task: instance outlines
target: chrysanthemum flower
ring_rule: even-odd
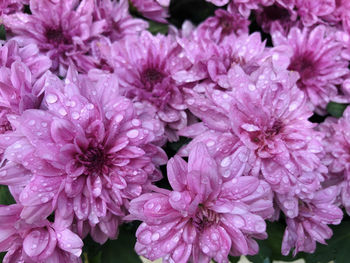
[[[221,9],[215,10],[215,16],[207,18],[202,24],[200,24],[197,29],[198,33],[201,37],[211,39],[218,43],[226,37],[232,35],[230,34],[240,35],[244,33],[248,34],[248,28],[250,21],[237,12],[231,12]]]
[[[8,119],[9,115],[20,115],[24,110],[38,107],[40,103],[38,96],[38,92],[44,87],[38,80],[51,66],[51,61],[46,56],[40,55],[37,47],[33,44],[20,48],[16,41],[11,40],[0,46],[0,85],[1,89],[0,96],[0,134],[2,134],[13,129]]]
[[[126,212],[128,200],[135,198],[148,189],[150,183],[160,179],[162,174],[155,167],[166,162],[166,154],[159,148],[150,143],[155,139],[152,122],[143,123],[138,117],[131,101],[119,95],[117,81],[114,76],[101,75],[96,84],[85,77],[78,78],[74,71],[69,71],[65,83],[53,75],[47,82],[44,99],[46,110],[26,110],[13,124],[17,127],[14,132],[6,134],[0,139],[2,147],[6,148],[4,156],[7,160],[5,166],[1,168],[1,183],[13,186],[25,186],[18,199],[24,208],[20,216],[29,223],[45,218],[55,210],[59,198],[63,198],[64,211],[73,208],[77,221],[87,221],[92,228],[91,233],[96,242],[104,243],[108,237],[115,238],[120,218]]]
[[[0,221],[1,225],[0,234],[1,235],[0,248],[1,252],[7,252],[3,260],[4,263],[17,262],[26,262],[30,263],[39,262],[47,263],[54,262],[66,262],[77,263],[81,262],[80,256],[83,244],[82,240],[68,228],[62,228],[58,223],[52,223],[47,220],[43,220],[30,225],[26,223],[19,217],[23,206],[16,204],[13,205],[0,207]]]
[[[350,156],[350,117],[350,110],[348,107],[344,112],[343,116],[338,120],[332,117],[327,118],[326,121],[319,126],[320,131],[325,135],[325,139],[323,140],[325,152],[324,153],[323,163],[327,166],[329,171],[328,180],[333,184],[339,185],[341,189],[341,201],[348,214],[350,214],[350,162],[349,164]]]
[[[166,18],[168,17],[168,8],[170,4],[170,0],[131,0],[131,2],[136,9],[145,17],[152,20],[163,23],[167,22]]]
[[[326,244],[325,239],[329,239],[332,235],[332,231],[328,226],[328,224],[334,224],[336,225],[340,223],[343,215],[342,211],[338,206],[334,204],[339,193],[339,190],[335,185],[316,192],[314,198],[306,202],[300,201],[299,204],[299,214],[295,219],[287,218],[287,227],[284,234],[282,245],[282,255],[288,255],[290,250],[294,247],[293,254],[294,256],[301,251],[312,253],[316,250],[316,241],[323,244]]]
[[[318,26],[310,31],[307,27],[302,30],[293,27],[286,38],[278,32],[272,33],[274,45],[289,45],[293,50],[293,54],[288,69],[299,73],[300,77],[297,83],[298,88],[303,91],[308,98],[312,107],[322,113],[326,107],[327,103],[334,97],[338,95],[337,85],[341,84],[348,73],[348,62],[341,57],[342,49],[342,44],[336,40],[335,35],[327,31],[326,26]]]
[[[231,178],[238,173],[247,175],[260,176],[266,180],[277,194],[288,194],[292,196],[309,196],[320,188],[320,183],[323,179],[322,173],[327,172],[326,168],[321,165],[318,155],[322,150],[321,139],[321,134],[313,130],[315,125],[307,120],[313,114],[307,107],[305,95],[295,86],[297,74],[282,70],[277,70],[270,63],[266,63],[248,76],[237,64],[229,70],[229,81],[233,88],[232,92],[207,89],[206,100],[199,100],[191,96],[186,99],[192,113],[204,122],[207,132],[203,132],[203,126],[188,127],[180,133],[185,136],[194,133],[194,140],[183,150],[182,154],[186,154],[186,148],[191,149],[198,142],[205,142],[222,170],[222,174],[227,178]],[[297,215],[297,210],[283,209],[288,215]],[[200,128],[200,135],[196,136],[196,128]]]
[[[108,50],[106,55],[110,54],[110,59],[115,72],[118,75],[122,94],[134,101],[150,103],[156,110],[157,114],[155,117],[161,120],[166,129],[166,135],[169,140],[177,140],[176,131],[186,126],[187,122],[186,107],[182,93],[181,86],[173,78],[174,74],[181,69],[186,68],[189,63],[186,58],[180,57],[181,48],[171,36],[164,36],[160,35],[154,36],[147,32],[143,32],[140,37],[127,37],[121,41],[115,42],[112,47],[112,51]]]
[[[187,262],[202,263],[209,262],[211,258],[220,263],[228,262],[227,256],[231,254],[236,256],[257,253],[259,247],[253,238],[266,238],[266,225],[264,219],[272,215],[272,196],[270,188],[267,183],[254,177],[239,177],[225,182],[214,161],[209,154],[204,144],[198,144],[190,152],[188,164],[177,155],[168,162],[167,168],[169,181],[174,191],[159,189],[155,192],[142,195],[130,203],[130,219],[136,219],[144,221],[137,230],[137,242],[135,248],[138,253],[152,260],[163,257],[163,262]]]
[[[58,2],[50,1],[33,0],[29,2],[32,14],[19,13],[3,16],[3,24],[15,35],[14,39],[21,43],[33,43],[37,44],[41,52],[47,55],[53,61],[52,69],[58,71],[60,75],[65,75],[67,67],[72,63],[81,71],[85,72],[94,67],[94,59],[90,56],[85,54],[90,51],[87,41],[93,37],[98,36],[102,33],[104,21],[93,21],[94,4],[92,0],[84,0],[79,3],[76,1],[63,0]]]
[[[297,24],[297,17],[298,15],[295,8],[295,0],[275,0],[275,4],[267,6],[262,6],[257,9],[255,13],[257,17],[257,21],[261,26],[264,31],[269,33],[277,30],[286,35],[291,27]]]
[[[195,84],[207,80],[208,83],[217,85],[221,88],[231,90],[232,88],[228,79],[228,72],[232,65],[239,64],[248,75],[258,68],[268,58],[273,57],[273,63],[280,68],[286,68],[289,63],[290,50],[286,47],[278,47],[270,49],[265,48],[265,42],[261,42],[261,36],[259,33],[247,34],[243,34],[239,36],[232,34],[225,38],[218,44],[209,39],[201,37],[201,30],[192,32],[191,37],[179,39],[179,42],[184,50],[184,54],[193,65],[187,69],[181,70],[175,74],[175,79],[181,83],[188,83]]]
[[[107,37],[112,41],[120,40],[127,35],[135,35],[146,29],[148,27],[148,23],[141,19],[134,18],[130,15],[128,1],[126,0],[113,1],[109,0],[98,0],[94,12],[94,16],[96,21],[100,21],[103,26],[103,35]]]
[[[3,14],[9,14],[14,13],[21,10],[22,9],[24,4],[28,4],[29,0],[2,0],[0,3],[0,16]]]
[[[316,1],[312,0],[295,0],[295,4],[296,4],[298,10],[298,14],[304,26],[308,27],[313,25],[320,21],[320,17],[326,16],[332,14],[334,11],[336,7],[336,2],[339,0],[320,0]]]

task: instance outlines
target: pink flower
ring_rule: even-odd
[[[64,211],[74,210],[76,220],[89,222],[93,238],[102,244],[106,239],[115,237],[120,219],[125,213],[128,206],[128,200],[135,198],[148,189],[151,182],[161,179],[161,173],[156,169],[158,165],[165,163],[167,158],[162,150],[150,143],[155,139],[150,121],[142,122],[138,117],[131,101],[119,95],[116,76],[99,74],[97,82],[92,75],[92,80],[78,75],[71,69],[64,83],[55,76],[48,76],[43,107],[48,110],[26,110],[16,121],[16,131],[4,135],[0,142],[5,149],[6,165],[0,170],[6,175],[0,179],[2,184],[25,187],[18,198],[24,208],[21,215],[28,223],[45,218],[57,208],[60,199]]]
[[[184,53],[188,59],[193,65],[187,69],[181,70],[175,74],[175,78],[178,82],[195,84],[199,81],[203,84],[204,79],[211,84],[217,85],[221,88],[228,89],[232,89],[228,79],[228,72],[232,65],[239,64],[247,74],[249,74],[261,66],[261,64],[269,58],[273,57],[273,64],[281,68],[286,68],[289,64],[290,49],[284,46],[268,49],[265,46],[265,42],[261,42],[261,37],[259,33],[254,33],[250,35],[244,34],[237,36],[233,34],[227,36],[218,44],[207,38],[203,38],[199,26],[199,30],[192,33],[191,38],[185,38],[178,40],[184,49]]]
[[[143,32],[140,37],[127,37],[121,41],[113,43],[113,45],[110,49],[106,49],[105,55],[109,57],[115,72],[118,76],[122,94],[135,101],[148,103],[152,105],[157,113],[156,118],[162,121],[166,130],[167,138],[172,141],[177,140],[176,131],[187,125],[187,116],[185,112],[186,108],[182,92],[182,86],[177,83],[173,78],[174,74],[181,69],[186,68],[189,63],[185,58],[180,57],[181,48],[176,42],[173,37],[160,35],[154,36],[147,32]]]
[[[131,2],[136,9],[145,17],[152,20],[162,23],[167,23],[167,21],[168,20],[164,19],[168,17],[168,8],[170,4],[170,0],[131,0]]]
[[[5,14],[9,14],[14,13],[21,10],[22,9],[24,4],[28,4],[29,0],[2,0],[0,3],[0,15]]]
[[[315,24],[320,21],[320,17],[326,16],[332,14],[336,8],[336,4],[337,0],[320,0],[316,1],[312,0],[295,0],[298,11],[298,13],[302,22],[306,27],[311,26]]]
[[[58,71],[60,75],[65,75],[67,67],[72,63],[81,71],[85,72],[94,67],[95,60],[90,56],[85,54],[89,52],[88,41],[93,37],[99,36],[102,32],[105,21],[93,21],[93,12],[94,7],[93,0],[84,0],[78,4],[77,1],[64,0],[56,2],[50,1],[32,0],[30,3],[31,15],[22,13],[16,13],[12,15],[3,16],[4,25],[16,36],[13,38],[22,43],[33,43],[37,44],[41,52],[47,55],[53,61],[52,69]]]
[[[127,219],[136,219],[144,221],[137,230],[137,242],[135,248],[138,253],[152,260],[162,257],[164,262],[209,262],[211,258],[220,263],[227,262],[228,253],[234,256],[258,253],[258,246],[253,238],[261,239],[266,238],[264,218],[270,217],[273,212],[271,199],[272,195],[268,184],[253,177],[239,177],[225,182],[214,161],[203,144],[198,144],[190,151],[188,164],[177,155],[169,161],[167,167],[169,181],[174,191],[158,189],[153,193],[145,194],[131,201],[129,210],[131,214]]]
[[[39,91],[43,86],[39,78],[51,67],[51,61],[46,56],[40,55],[37,47],[33,44],[22,47],[18,46],[17,42],[11,40],[0,46],[0,85],[1,89],[0,98],[0,134],[6,133],[14,128],[10,123],[9,118],[15,118],[15,115],[20,115],[24,110],[39,107],[40,103],[39,95]]]
[[[269,6],[273,4],[275,0],[232,0],[229,5],[236,7],[242,15],[248,18],[250,14],[251,10],[255,10],[259,8],[261,5],[264,6]]]
[[[231,12],[221,9],[215,10],[215,16],[207,18],[197,29],[199,35],[205,38],[212,39],[218,43],[226,37],[230,36],[232,34],[240,35],[244,33],[248,33],[248,28],[250,21],[237,12]]]
[[[83,242],[77,235],[67,228],[60,228],[58,224],[49,222],[48,220],[44,220],[30,224],[25,223],[20,217],[20,215],[22,208],[19,204],[8,206],[0,206],[0,218],[1,226],[0,233],[2,237],[0,244],[0,250],[7,253],[4,258],[3,263],[16,262],[27,262],[31,263],[38,262],[48,263],[53,262],[81,262],[80,255],[82,251]]]
[[[295,6],[295,0],[276,0],[273,5],[266,6],[262,6],[256,10],[257,21],[265,32],[272,32],[277,30],[283,34],[287,34],[292,26],[298,25],[297,18],[298,14],[297,14]]]
[[[279,32],[272,33],[274,45],[288,45],[293,49],[293,54],[288,69],[298,72],[300,77],[297,83],[299,89],[303,91],[312,105],[318,112],[323,113],[328,102],[334,97],[338,95],[337,85],[340,85],[343,81],[345,76],[349,73],[348,66],[348,61],[341,57],[342,49],[342,44],[335,39],[335,34],[327,31],[326,27],[322,26],[318,26],[311,30],[305,28],[301,31],[299,28],[292,28],[287,37],[282,36]]]
[[[219,6],[223,6],[229,3],[231,1],[229,0],[206,0],[209,2],[213,3],[215,5]]]
[[[120,40],[127,35],[136,35],[140,32],[144,30],[148,27],[148,23],[140,19],[133,18],[129,13],[129,8],[128,1],[126,0],[113,1],[109,0],[98,0],[94,12],[95,20],[99,21],[103,24],[104,28],[103,35],[107,37],[112,41]]]
[[[350,156],[350,139],[349,135],[350,125],[350,109],[347,108],[340,119],[336,119],[331,117],[327,118],[326,121],[319,126],[320,131],[325,134],[325,139],[323,140],[325,152],[322,160],[324,164],[328,166],[329,174],[327,179],[331,184],[335,184],[339,186],[341,190],[341,195],[340,195],[342,204],[345,208],[348,214],[350,214],[350,162],[349,164]]]
[[[293,252],[294,257],[300,251],[312,253],[316,250],[316,241],[323,244],[326,244],[325,239],[329,239],[332,235],[332,231],[328,226],[328,224],[340,224],[343,214],[341,209],[334,204],[335,201],[339,193],[339,190],[335,185],[318,191],[312,200],[305,202],[300,201],[298,217],[291,219],[287,217],[287,227],[284,234],[282,245],[282,255],[288,255],[291,248],[295,248]]]
[[[204,122],[185,129],[179,134],[195,138],[181,153],[185,154],[199,142],[205,143],[220,166],[223,176],[229,179],[238,175],[249,175],[263,177],[275,192],[282,195],[287,194],[292,196],[307,197],[311,195],[320,188],[320,182],[324,179],[323,174],[328,171],[320,162],[319,155],[323,149],[321,143],[322,134],[313,130],[314,126],[308,119],[313,113],[308,109],[304,95],[295,85],[297,75],[286,70],[279,70],[273,67],[270,62],[263,65],[257,70],[248,75],[238,65],[234,65],[229,71],[228,76],[233,92],[222,91],[208,87],[206,92],[202,95],[188,91],[190,95],[187,100],[190,111]],[[293,215],[298,212],[292,209]]]

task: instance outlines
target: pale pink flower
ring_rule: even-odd
[[[301,30],[297,28],[292,28],[286,38],[277,31],[272,34],[274,45],[287,45],[292,48],[293,54],[288,69],[299,73],[300,77],[297,83],[298,88],[304,92],[310,102],[310,106],[314,109],[323,114],[327,104],[330,100],[338,95],[338,91],[337,86],[341,84],[346,76],[349,72],[348,67],[348,61],[341,57],[343,49],[342,43],[336,40],[335,34],[328,31],[325,26],[318,26],[311,30],[307,28]]]
[[[198,144],[190,151],[188,164],[177,155],[169,161],[167,167],[169,181],[174,191],[157,189],[152,193],[145,194],[131,201],[129,210],[131,214],[127,219],[136,219],[144,221],[136,231],[137,241],[135,248],[138,253],[152,260],[163,257],[163,262],[187,262],[202,263],[209,262],[211,258],[220,263],[228,262],[227,256],[230,254],[235,256],[258,253],[258,246],[254,238],[262,239],[266,237],[266,225],[264,219],[268,217],[273,213],[272,204],[272,196],[270,188],[267,183],[254,177],[239,177],[229,181],[224,181],[214,161],[203,144]]]
[[[113,76],[100,74],[97,81],[81,76],[70,70],[65,82],[52,75],[47,80],[44,99],[46,110],[26,110],[15,122],[16,128],[14,132],[5,134],[1,140],[1,147],[6,148],[4,156],[8,161],[1,169],[3,176],[0,183],[12,186],[25,186],[18,199],[24,207],[21,216],[29,223],[45,218],[56,209],[59,198],[63,198],[64,210],[73,210],[77,220],[90,223],[92,237],[98,242],[103,243],[106,239],[115,237],[120,219],[125,213],[128,205],[128,200],[135,198],[148,189],[151,182],[161,179],[161,173],[156,169],[158,165],[165,163],[167,158],[162,150],[150,143],[155,139],[150,121],[144,122],[138,118],[131,101],[119,95],[117,79]]]

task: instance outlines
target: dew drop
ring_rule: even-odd
[[[126,136],[132,139],[135,138],[139,135],[139,131],[135,129],[128,131],[126,135],[128,135]]]
[[[48,94],[46,97],[46,99],[47,103],[52,104],[56,102],[57,102],[58,98],[55,94]]]

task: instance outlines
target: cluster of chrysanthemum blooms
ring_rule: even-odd
[[[282,253],[313,252],[317,242],[323,243],[333,234],[328,224],[340,224],[343,207],[350,212],[350,109],[340,119],[328,118],[319,126],[308,121],[314,111],[323,116],[328,101],[350,102],[350,73],[348,67],[350,56],[350,0],[211,0],[215,4],[223,7],[197,27],[186,21],[181,29],[170,26],[168,35],[152,35],[146,31],[147,21],[130,16],[128,0],[92,0],[5,0],[0,3],[0,19],[7,31],[7,39],[0,46],[0,144],[2,163],[0,171],[0,184],[8,186],[17,204],[0,207],[0,250],[7,252],[4,262],[81,262],[82,240],[89,234],[98,244],[117,237],[118,225],[133,220],[143,221],[137,231],[136,253],[151,259],[163,258],[164,262],[228,262],[228,255],[251,255],[257,253],[259,248],[255,240],[267,238],[265,220],[274,221],[283,215],[287,225],[283,238]],[[147,18],[166,23],[168,0],[132,0],[133,5]],[[180,135],[194,139],[169,160],[161,147],[168,141],[177,141]],[[272,36],[273,46],[268,48],[258,32],[248,34],[251,12],[264,31]],[[153,184],[166,176],[173,190],[161,189]],[[167,176],[160,173],[159,166],[167,164]],[[29,5],[30,12],[24,12],[24,5]]]

